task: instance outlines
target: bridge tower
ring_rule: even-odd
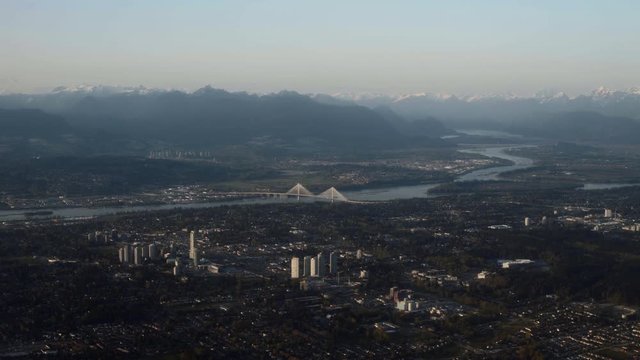
[[[288,195],[295,195],[299,201],[300,197],[301,196],[313,196],[313,193],[306,189],[302,184],[298,183],[288,191],[285,193]]]
[[[330,199],[333,204],[334,200],[345,202],[350,201],[334,187],[332,187],[319,194],[318,197],[327,198],[325,199]]]

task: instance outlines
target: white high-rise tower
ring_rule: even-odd
[[[291,278],[293,279],[297,279],[301,277],[301,270],[302,270],[300,266],[300,258],[295,256],[291,258]]]
[[[190,233],[189,244],[189,257],[190,259],[194,259],[195,258],[195,254],[197,250],[196,247],[195,235],[195,231],[191,231]]]

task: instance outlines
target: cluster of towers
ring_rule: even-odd
[[[291,278],[296,279],[304,277],[323,277],[327,275],[327,273],[332,274],[336,274],[338,270],[338,253],[334,252],[330,252],[327,263],[327,256],[321,252],[315,256],[306,256],[302,259],[296,256],[292,257],[291,262]]]
[[[393,302],[397,310],[406,312],[410,312],[420,310],[421,306],[420,302],[413,299],[412,292],[413,291],[409,290],[400,289],[395,286],[390,289],[389,297]]]
[[[554,218],[548,218],[547,216],[543,216],[540,220],[538,224],[541,225],[549,225],[553,224],[554,220]],[[529,217],[525,217],[524,220],[524,225],[525,227],[529,227],[534,225],[534,221],[530,218]]]
[[[92,243],[106,243],[118,241],[121,237],[116,229],[109,231],[98,231],[92,232],[87,235],[87,240]]]
[[[149,151],[148,157],[152,159],[210,159],[214,158],[212,152],[208,151],[187,151],[165,150],[159,151]]]
[[[124,264],[130,264],[141,265],[146,261],[154,261],[160,259],[162,252],[156,243],[146,245],[135,243],[133,245],[127,244],[118,249],[119,261]],[[194,268],[198,267],[200,259],[196,239],[196,232],[192,230],[189,234],[189,263],[192,263]],[[173,272],[177,275],[181,274],[185,263],[180,261],[181,260],[176,256]],[[174,251],[173,244],[169,247],[172,254]]]
[[[151,260],[151,261],[159,259],[160,255],[157,245],[154,243],[147,245],[136,245],[132,246],[127,244],[119,249],[119,261],[124,264],[129,264],[142,265],[145,260]]]

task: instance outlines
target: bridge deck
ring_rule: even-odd
[[[318,195],[314,194],[294,194],[290,193],[270,192],[261,192],[257,191],[251,192],[247,192],[233,191],[231,192],[225,192],[225,194],[234,195],[250,195],[267,196],[290,197],[301,197],[319,199],[323,200],[340,202],[361,204],[374,203],[371,201],[365,201],[351,200],[346,198],[342,199],[340,198],[336,198],[332,199],[325,196]]]

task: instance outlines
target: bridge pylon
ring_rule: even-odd
[[[334,200],[345,202],[350,201],[334,187],[332,187],[319,194],[318,197],[326,198],[331,200],[331,202],[334,202]]]
[[[285,193],[288,195],[293,195],[297,196],[298,201],[300,197],[301,196],[313,196],[314,194],[307,189],[302,185],[302,184],[298,183],[297,184]]]

